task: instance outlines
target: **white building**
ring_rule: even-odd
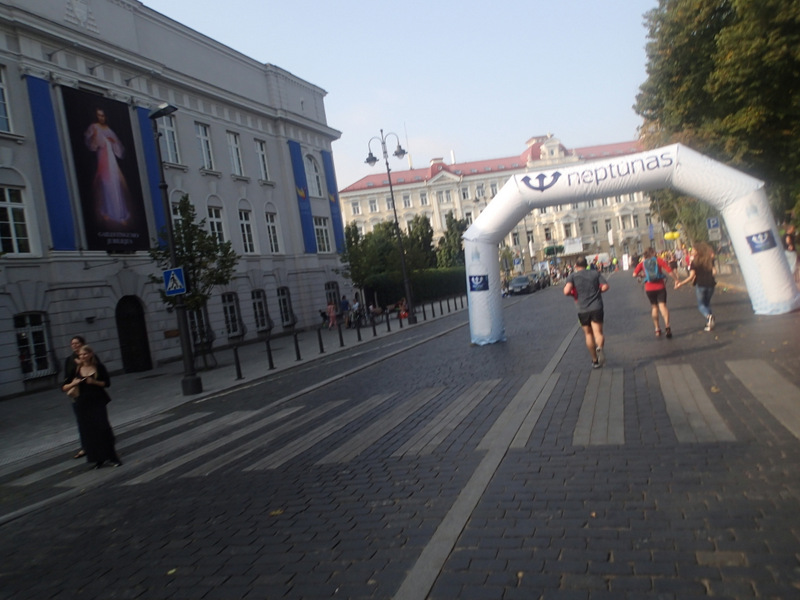
[[[426,215],[432,224],[435,244],[445,231],[447,212],[470,223],[475,219],[512,175],[639,152],[641,148],[636,141],[567,150],[557,138],[547,135],[528,139],[526,150],[521,155],[504,158],[448,164],[441,158],[433,159],[426,169],[392,170],[392,183],[399,222],[407,227],[415,215]],[[516,272],[530,272],[547,259],[545,248],[562,245],[566,255],[596,254],[620,257],[624,254],[640,254],[660,228],[650,210],[650,197],[640,193],[539,209],[531,212],[507,235],[506,244],[514,252]],[[371,231],[378,222],[394,219],[386,171],[369,175],[339,191],[345,224],[355,223],[362,234]]]
[[[110,370],[138,371],[181,355],[174,314],[167,311],[156,286],[147,278],[159,272],[146,251],[166,223],[159,185],[159,166],[149,112],[165,101],[179,110],[158,120],[170,202],[174,204],[186,193],[208,227],[241,255],[234,281],[214,294],[205,315],[190,315],[193,332],[209,331],[219,347],[233,340],[257,339],[274,322],[273,334],[316,323],[328,296],[337,297],[344,282],[336,273],[344,239],[330,144],[341,135],[326,124],[323,90],[273,65],[259,63],[132,0],[14,0],[0,4],[0,310],[0,397],[53,384],[64,363],[71,335],[84,335]]]

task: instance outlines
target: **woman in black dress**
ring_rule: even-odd
[[[78,353],[79,363],[74,378],[65,381],[62,387],[63,391],[78,387],[79,393],[75,401],[75,411],[83,447],[89,463],[93,463],[93,468],[101,468],[106,462],[110,465],[117,467],[122,464],[115,450],[113,433],[108,418],[106,407],[110,399],[105,389],[110,386],[110,378],[106,369],[96,358],[93,351],[88,345],[83,345]]]
[[[79,362],[78,357],[78,353],[81,347],[87,344],[85,340],[82,336],[75,335],[71,338],[70,342],[71,352],[70,356],[66,358],[64,369],[64,381],[72,381],[75,377]],[[85,453],[81,439],[81,447],[75,453],[73,458],[78,459],[84,457]],[[77,421],[78,417],[76,405],[73,398],[72,406]],[[79,436],[80,434],[80,426],[79,428]]]

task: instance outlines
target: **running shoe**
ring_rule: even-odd
[[[597,362],[599,366],[603,366],[605,363],[605,358],[604,351],[602,347],[597,347],[596,350],[597,358]]]

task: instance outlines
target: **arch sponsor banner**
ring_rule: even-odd
[[[505,340],[500,287],[500,274],[497,245],[530,210],[562,203],[584,201],[639,191],[651,191],[667,187],[709,203],[722,214],[744,277],[754,311],[758,314],[782,314],[800,307],[800,295],[788,267],[784,253],[775,241],[778,237],[777,228],[768,206],[763,182],[698,153],[683,145],[677,144],[640,153],[512,176],[464,234],[468,284],[470,297],[469,312],[472,343],[481,345]],[[487,278],[488,289],[472,289],[468,279],[479,275]]]

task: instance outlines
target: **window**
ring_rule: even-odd
[[[568,239],[572,237],[572,229],[571,224],[564,224],[564,235],[566,239]]]
[[[652,218],[650,213],[646,213],[645,216],[645,222],[648,226],[652,224]]]
[[[0,187],[0,243],[2,252],[12,254],[25,254],[31,252],[21,189]]]
[[[9,109],[7,99],[5,79],[5,70],[0,67],[0,131],[5,132],[11,132],[11,126]]]
[[[287,327],[291,327],[297,322],[293,312],[291,304],[291,298],[289,289],[286,287],[279,287],[277,290],[279,307],[282,326]]]
[[[411,208],[412,206],[411,198],[409,194],[404,194],[403,197],[403,207],[406,208]]]
[[[280,252],[277,224],[277,217],[276,213],[266,212],[267,237],[269,241],[270,252],[274,254]]]
[[[231,164],[232,174],[239,176],[244,176],[244,172],[241,151],[239,135],[238,133],[228,131],[227,136],[229,153]]]
[[[200,310],[187,311],[190,331],[194,347],[207,343],[212,342],[214,335],[208,323],[208,318],[204,308]]]
[[[621,203],[623,201],[622,197],[618,195],[618,196],[615,197],[615,203]]]
[[[514,246],[518,246],[520,242],[520,236],[518,231],[514,231],[513,233],[512,231],[512,245]]]
[[[633,218],[633,226],[634,228],[638,228],[639,226],[639,216],[638,214],[634,214],[632,218]]]
[[[602,197],[602,206],[607,206],[609,205],[609,201],[608,197],[604,197],[603,199]]]
[[[210,133],[210,129],[208,125],[196,122],[195,126],[197,138],[200,146],[201,156],[201,168],[208,170],[214,170],[214,164]]]
[[[360,208],[360,204],[358,201],[354,201],[352,202],[351,203],[351,214],[354,215],[360,215],[361,213]]]
[[[443,204],[444,202],[444,195],[442,191],[437,191],[436,193],[437,201],[439,204]]]
[[[631,219],[630,215],[623,215],[620,217],[620,221],[621,229],[625,230],[630,229],[631,225]]]
[[[306,155],[305,162],[306,176],[310,195],[318,197],[323,197],[321,178],[319,168],[315,159],[310,155]]]
[[[451,190],[445,190],[445,201],[446,203],[450,203],[452,200],[451,194]]]
[[[471,211],[468,211],[464,213],[464,218],[467,224],[467,225],[471,225],[473,221],[473,216]]]
[[[318,252],[328,253],[331,252],[331,246],[328,228],[328,219],[324,217],[314,217],[314,227]]]
[[[420,195],[420,205],[423,206],[428,206],[428,200],[427,193],[425,192],[421,192]]]
[[[234,337],[243,335],[242,325],[241,320],[237,295],[234,293],[224,293],[222,296],[222,305],[226,328],[227,333],[229,337]]]
[[[269,181],[269,173],[267,157],[266,142],[262,140],[255,140],[255,147],[259,168],[260,179],[264,181]]]
[[[171,211],[172,215],[173,229],[175,230],[179,227],[182,220],[179,209],[179,203],[171,203]]]
[[[595,205],[595,201],[594,199],[587,201],[587,205],[589,208],[593,208]]]
[[[270,318],[267,304],[266,295],[263,290],[258,289],[256,290],[252,290],[251,295],[256,331],[260,332],[267,331],[272,329],[273,324]]]
[[[492,198],[496,195],[498,190],[498,186],[497,183],[491,183],[490,186],[490,193]]]
[[[165,161],[176,164],[180,164],[180,157],[177,139],[177,133],[174,115],[168,115],[157,120],[159,130],[161,134],[160,139],[162,153]]]
[[[591,226],[591,230],[593,234],[597,234],[599,233],[599,229],[598,222],[596,221],[592,221]]]
[[[605,228],[606,232],[611,231],[612,227],[612,224],[610,219],[605,219]]]
[[[546,214],[547,212],[547,207],[540,207],[539,209],[539,213],[542,214]]]
[[[49,356],[51,355],[46,328],[47,322],[45,313],[28,313],[15,315],[14,319],[18,356],[24,380],[50,375],[56,372],[55,365],[50,363]]]
[[[483,183],[477,185],[476,190],[476,198],[484,198],[485,196],[485,188]]]
[[[207,212],[207,221],[209,230],[217,239],[218,243],[222,243],[225,242],[222,217],[222,209],[217,207],[208,207]]]
[[[252,226],[250,215],[250,211],[246,210],[239,210],[239,219],[244,253],[249,254],[255,253],[255,246],[253,237]]]
[[[571,205],[571,209],[573,210],[577,210],[579,207],[578,203],[572,203]]]
[[[332,301],[337,308],[340,303],[340,295],[339,286],[336,281],[330,281],[325,283],[325,293],[326,305]]]
[[[526,230],[526,235],[527,243],[530,244],[534,242],[533,230],[528,230],[527,232]]]
[[[462,187],[461,190],[461,196],[462,200],[468,200],[470,196],[469,195],[469,188],[467,187]]]
[[[378,206],[377,199],[373,198],[372,198],[370,199],[369,200],[369,212],[372,213],[377,213],[378,211]]]
[[[386,209],[389,210],[393,210],[394,206],[394,204],[393,200],[391,196],[387,196],[385,199],[386,205]]]
[[[552,241],[552,232],[550,228],[551,227],[545,227],[544,230],[545,240],[548,241]]]

